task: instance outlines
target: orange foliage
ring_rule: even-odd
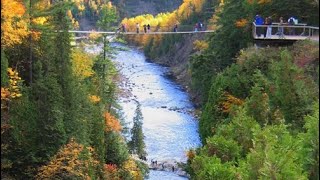
[[[191,149],[192,150],[187,151],[187,156],[189,160],[191,160],[196,156],[196,152],[195,151]]]
[[[106,111],[104,115],[105,119],[106,127],[105,131],[108,132],[113,131],[120,132],[122,129],[122,127],[119,121],[113,116],[109,113],[107,112]]]
[[[1,30],[2,34],[1,39],[1,46],[11,46],[15,44],[19,44],[21,43],[23,38],[24,38],[29,35],[28,34],[27,21],[24,20],[23,17],[26,11],[25,7],[22,2],[23,1],[15,0],[1,0]]]
[[[224,101],[222,103],[222,111],[225,113],[230,113],[231,111],[232,106],[236,105],[239,106],[243,105],[244,104],[244,100],[237,98],[230,94],[226,92],[225,92],[223,96]]]
[[[239,19],[239,20],[235,22],[235,26],[239,28],[242,28],[246,26],[247,24],[248,26],[248,20],[243,18],[241,19]]]
[[[104,167],[104,176],[105,176],[104,178],[106,179],[119,180],[121,179],[118,171],[117,165],[113,164],[105,164]]]
[[[90,168],[98,166],[99,162],[95,160],[91,155],[94,151],[93,148],[87,147],[86,149],[83,145],[76,143],[74,139],[71,139],[69,143],[62,147],[56,155],[52,159],[48,164],[39,168],[39,172],[36,177],[36,179],[62,179],[66,178],[77,179],[91,179],[89,175],[89,170]]]

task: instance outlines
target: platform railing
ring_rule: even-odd
[[[319,41],[319,27],[307,26],[307,24],[299,23],[301,24],[293,25],[276,23],[272,23],[272,25],[257,25],[253,22],[252,35],[254,39],[280,39],[297,40],[310,39]],[[271,37],[266,37],[266,33],[267,29],[270,26],[272,28],[271,35]]]

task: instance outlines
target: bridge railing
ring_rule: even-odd
[[[280,23],[273,23],[273,24],[269,26],[273,29],[271,34],[273,35],[272,39],[288,39],[292,40],[309,39],[313,39],[315,40],[319,38],[319,27],[307,26],[307,24],[303,24],[301,23],[296,25],[292,25],[284,24],[280,25]],[[252,35],[254,39],[264,39],[267,29],[268,25],[256,25],[253,21]]]
[[[150,28],[150,32],[173,32],[174,30],[174,26],[151,26]],[[180,32],[186,32],[195,31],[195,26],[191,25],[178,25],[177,31]],[[133,27],[131,26],[126,28],[126,32],[135,32],[137,31],[136,27]],[[207,26],[205,24],[201,29],[199,28],[196,30],[201,31],[205,31],[207,30]],[[142,26],[140,26],[139,29],[140,32],[144,32],[144,27]],[[118,29],[122,32],[122,28]]]

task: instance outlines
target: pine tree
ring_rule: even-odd
[[[135,115],[133,119],[133,127],[131,130],[131,140],[129,143],[130,152],[138,155],[140,159],[145,158],[146,154],[145,149],[144,136],[142,128],[143,122],[143,118],[141,110],[141,106],[140,103],[138,103],[137,108],[135,112]]]

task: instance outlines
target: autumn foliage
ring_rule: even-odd
[[[247,24],[248,26],[249,21],[247,19],[241,18],[243,19],[239,19],[239,20],[235,22],[235,26],[239,28],[242,28],[246,26]]]
[[[184,0],[180,7],[176,10],[170,13],[160,13],[156,16],[155,16],[148,14],[138,16],[131,18],[127,18],[123,19],[121,23],[126,25],[127,29],[127,31],[135,32],[136,30],[136,24],[137,22],[140,26],[141,31],[144,24],[145,25],[150,24],[151,28],[151,31],[173,31],[175,24],[179,24],[185,20],[187,20],[194,13],[199,13],[202,9],[203,6],[205,2],[205,0]],[[138,36],[131,38],[131,40],[133,40],[141,45],[146,45],[147,43],[152,37]],[[191,30],[193,29],[193,25],[189,25],[187,29]],[[162,39],[162,36],[158,36],[159,39],[154,41],[158,41]]]
[[[118,119],[114,117],[114,116],[107,112],[106,111],[104,115],[105,119],[105,122],[106,126],[105,131],[108,132],[112,131],[119,132],[122,130],[122,127]]]
[[[98,165],[98,161],[94,160],[92,156],[94,152],[93,148],[89,147],[84,147],[83,145],[79,144],[72,138],[69,143],[62,147],[56,155],[52,159],[47,165],[43,166],[39,169],[39,173],[37,175],[37,179],[63,179],[67,178],[76,179],[91,179],[89,173],[89,169],[93,167]]]
[[[130,158],[131,159],[127,160],[124,164],[124,167],[123,168],[130,173],[130,174],[133,178],[135,180],[143,180],[143,175],[142,175],[140,170],[139,169],[139,168],[134,160]]]
[[[121,179],[119,174],[119,170],[117,166],[118,165],[112,164],[105,164],[104,167],[104,175],[106,179],[119,180]]]
[[[7,71],[9,79],[9,86],[7,87],[1,87],[1,109],[6,107],[6,103],[12,100],[13,99],[18,98],[22,96],[21,91],[20,93],[19,82],[21,81],[21,77],[19,77],[19,73],[11,68],[8,68]]]
[[[240,106],[243,105],[244,101],[243,100],[238,98],[234,96],[229,93],[225,92],[223,96],[224,101],[221,103],[222,107],[222,111],[225,113],[230,113],[233,106],[236,105]]]
[[[72,55],[72,66],[73,74],[77,77],[81,79],[81,80],[92,76],[94,73],[92,69],[93,65],[93,61],[91,57],[87,54],[83,52],[78,49],[76,49],[72,52],[71,57]]]
[[[27,21],[23,19],[23,17],[26,11],[26,9],[21,0],[1,0],[1,46],[11,46],[15,44],[19,44],[21,43],[23,38],[25,38],[29,34],[28,32]]]
[[[197,40],[193,42],[194,48],[194,50],[201,51],[202,51],[206,50],[209,46],[207,42],[205,41]]]

